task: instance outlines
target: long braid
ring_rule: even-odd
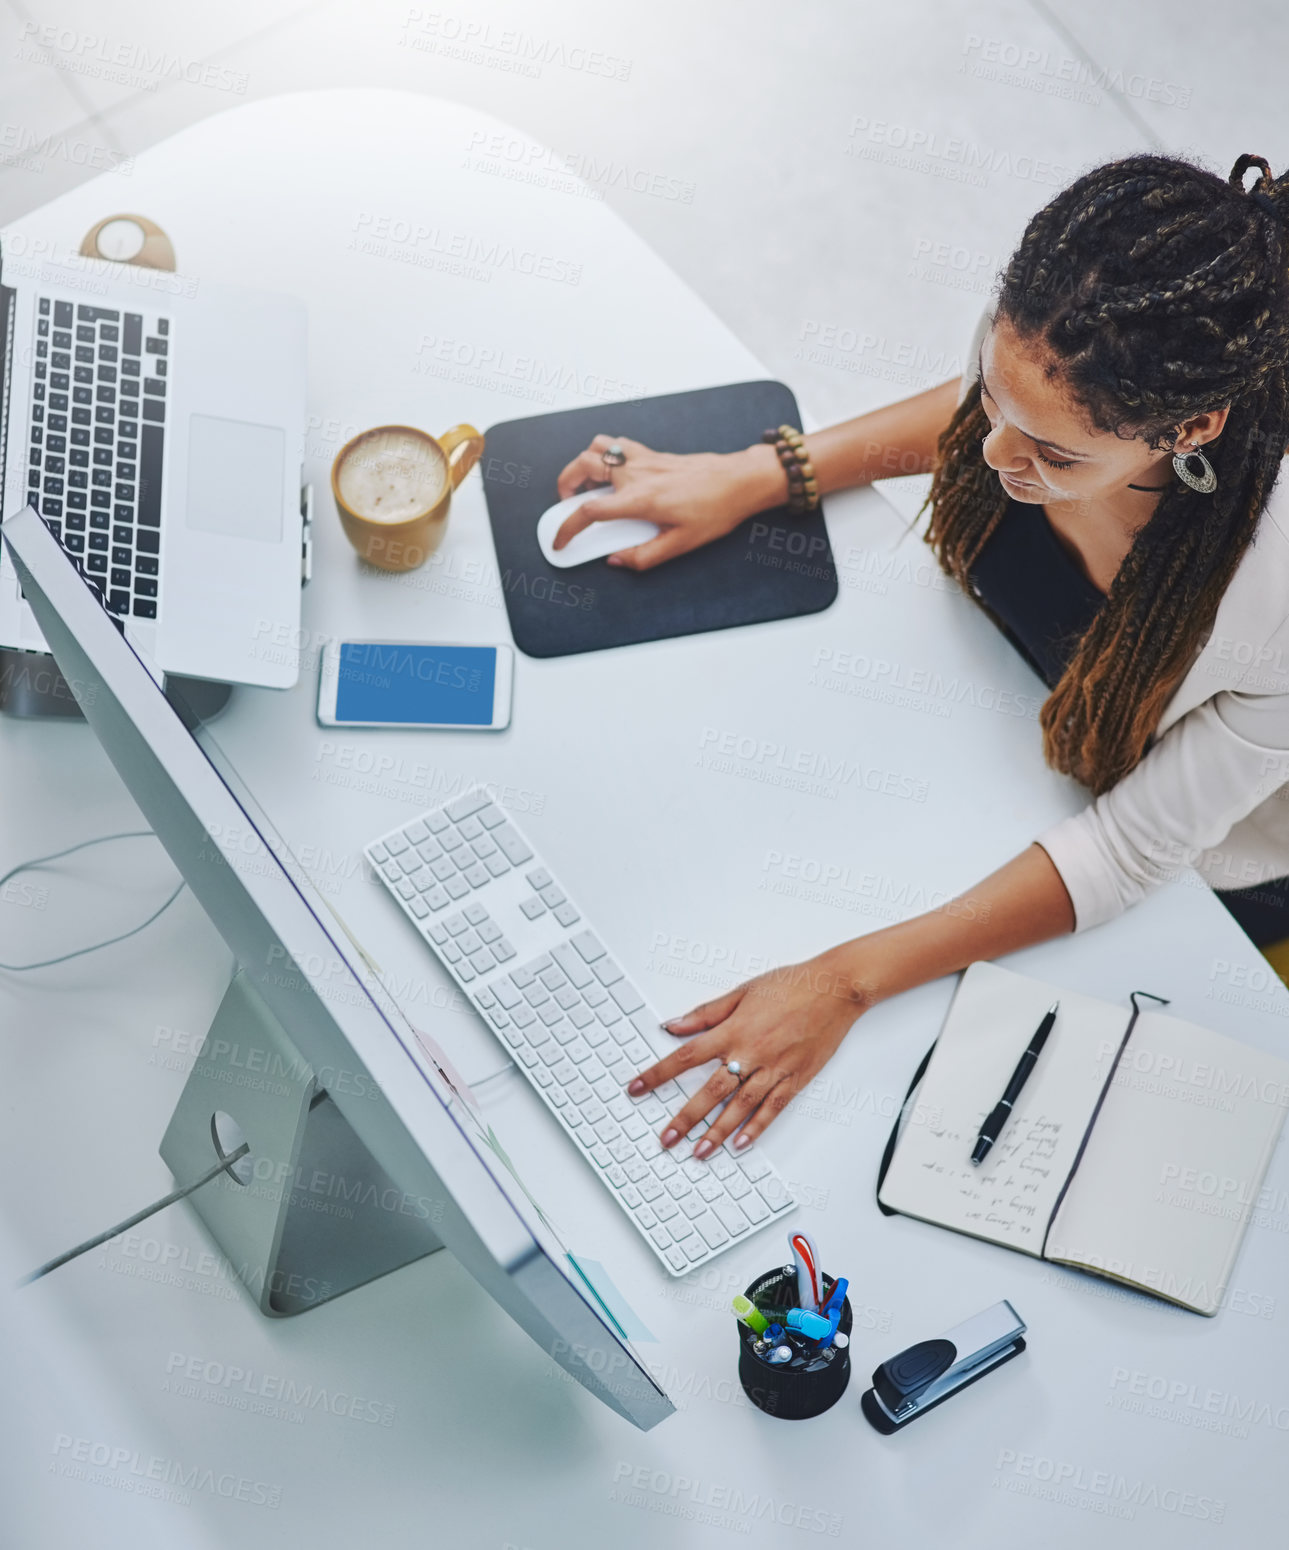
[[[1274,180],[1262,158],[1241,156],[1227,181],[1184,161],[1144,154],[1108,164],[1082,176],[1031,220],[1001,282],[997,308],[1023,338],[1047,346],[1093,425],[1165,449],[1188,417],[1231,405],[1224,432],[1204,448],[1217,476],[1217,489],[1203,496],[1178,482],[1169,486],[1133,542],[1097,614],[1044,705],[1040,716],[1047,762],[1101,794],[1131,770],[1145,752],[1169,696],[1205,641],[1222,597],[1251,540],[1289,442],[1289,180]],[[1007,496],[980,451],[989,427],[977,387],[962,401],[940,441],[927,536],[945,569],[970,592],[970,570],[1007,509]],[[1252,166],[1261,174],[1247,193],[1242,181]]]

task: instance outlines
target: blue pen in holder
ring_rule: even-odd
[[[782,1419],[805,1419],[824,1413],[842,1397],[850,1378],[850,1348],[833,1346],[802,1363],[796,1360],[782,1366],[773,1364],[755,1352],[756,1334],[741,1322],[737,1325],[740,1343],[739,1378],[749,1400],[766,1413]],[[789,1308],[799,1306],[795,1266],[768,1271],[748,1287],[745,1296],[758,1305]],[[852,1312],[848,1298],[843,1300],[838,1330],[849,1338],[852,1322]],[[831,1288],[832,1278],[824,1278]]]

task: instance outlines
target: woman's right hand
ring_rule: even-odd
[[[561,500],[600,484],[605,492],[585,502],[562,523],[553,543],[558,550],[595,521],[632,517],[653,522],[662,530],[654,539],[608,556],[608,563],[643,571],[724,536],[749,516],[782,503],[787,486],[774,449],[762,443],[733,454],[704,453],[681,455],[658,452],[628,438],[597,435],[587,449],[561,471],[556,485]],[[602,454],[616,442],[624,450],[626,462],[611,468],[603,462]]]
[[[873,1001],[862,966],[863,938],[805,962],[767,972],[661,1026],[683,1041],[670,1054],[636,1075],[625,1087],[630,1098],[638,1098],[712,1059],[721,1062],[702,1088],[665,1121],[658,1140],[665,1149],[675,1146],[709,1113],[724,1105],[696,1144],[691,1156],[702,1161],[733,1135],[733,1149],[741,1150],[758,1137],[827,1063],[855,1021]],[[742,1071],[730,1074],[728,1061],[737,1061]]]

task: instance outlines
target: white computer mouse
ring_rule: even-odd
[[[538,520],[536,536],[542,553],[547,562],[558,568],[574,567],[647,541],[657,536],[661,529],[656,524],[642,519],[620,518],[596,522],[578,534],[559,551],[552,547],[556,534],[568,516],[586,501],[607,492],[605,486],[577,494],[548,508]]]

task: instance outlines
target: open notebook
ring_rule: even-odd
[[[935,1122],[904,1123],[877,1195],[881,1206],[1042,1258],[1114,1278],[1209,1316],[1217,1311],[1289,1104],[1289,1062],[1158,1011],[1130,1009],[1067,991],[981,961],[965,971],[917,1093],[916,1113]],[[1060,1000],[1055,1026],[1006,1127],[981,1166],[969,1161],[980,1125],[1001,1095],[1020,1056],[1049,1005]]]

